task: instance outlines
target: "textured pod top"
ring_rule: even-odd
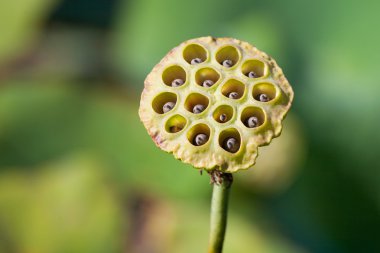
[[[283,119],[290,107],[293,99],[293,91],[282,71],[273,59],[248,43],[230,38],[203,37],[186,41],[169,52],[153,69],[147,77],[141,99],[139,113],[141,120],[157,146],[163,150],[172,153],[177,158],[198,168],[209,170],[218,169],[225,172],[233,172],[251,167],[255,162],[259,146],[266,145],[281,133]]]

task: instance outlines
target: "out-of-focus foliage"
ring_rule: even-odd
[[[143,188],[150,187],[156,191],[168,193],[179,196],[197,196],[202,195],[209,185],[197,173],[181,163],[162,154],[154,145],[143,129],[136,113],[137,107],[129,102],[127,98],[114,92],[110,93],[100,90],[85,94],[86,90],[72,85],[47,86],[35,84],[28,86],[22,82],[13,83],[0,91],[0,166],[19,166],[36,165],[48,159],[56,159],[70,152],[88,150],[95,153],[114,169],[112,172],[119,176],[120,183],[129,180],[134,186]],[[195,188],[191,191],[187,190],[191,187]],[[174,175],[177,180],[172,180]]]
[[[243,173],[236,174],[236,178],[240,181],[248,191],[251,191],[271,194],[275,193],[282,192],[293,182],[304,161],[307,151],[306,138],[299,120],[296,116],[291,114],[286,117],[283,129],[281,134],[281,138],[274,139],[269,146],[260,147],[259,156],[255,165],[251,168]]]
[[[13,55],[19,54],[33,43],[39,30],[40,26],[49,13],[48,12],[57,1],[55,0],[14,0],[10,1],[0,1],[0,32],[1,36],[0,43],[0,64],[9,59]]]
[[[3,174],[0,179],[0,219],[1,229],[0,252],[39,252],[43,253],[58,252],[120,252],[120,231],[122,231],[122,214],[119,201],[111,183],[105,180],[104,173],[98,165],[94,164],[94,160],[72,158],[58,163],[44,165],[37,174],[24,173],[17,171],[10,171]]]

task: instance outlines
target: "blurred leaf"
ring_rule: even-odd
[[[225,252],[246,253],[246,252],[285,253],[297,253],[305,252],[279,236],[268,229],[263,233],[260,228],[254,224],[248,222],[239,215],[235,208],[231,208],[229,213],[228,222],[228,228],[226,234],[224,249]],[[171,247],[167,252],[181,252],[185,253],[196,252],[204,252],[207,247],[208,239],[209,209],[195,204],[190,205],[183,203],[176,208],[172,217],[176,223],[173,228],[176,233],[176,239]]]
[[[120,204],[110,184],[105,178],[98,165],[91,161],[84,158],[74,158],[74,159],[48,165],[33,175],[19,172],[1,173],[0,178],[0,220],[2,229],[1,234],[7,237],[0,240],[1,244],[7,243],[7,247],[15,252],[39,252],[43,253],[58,252],[119,252],[120,242],[119,232],[121,221]]]
[[[259,149],[259,154],[256,163],[253,167],[242,173],[237,173],[235,178],[237,183],[241,183],[247,191],[268,194],[278,194],[286,189],[292,184],[300,170],[304,165],[308,148],[306,142],[306,138],[302,124],[296,115],[290,113],[283,123],[283,129],[280,137],[273,139],[270,145],[261,147]]]
[[[116,21],[116,28],[114,36],[114,56],[121,73],[129,75],[138,80],[142,80],[149,71],[171,49],[186,40],[197,37],[208,36],[220,36],[222,37],[231,36],[232,32],[224,27],[227,21],[229,21],[240,15],[240,11],[246,7],[242,5],[234,4],[227,0],[220,0],[204,1],[200,0],[186,1],[177,1],[173,0],[163,1],[148,0],[144,1],[136,1],[121,6]]]
[[[34,166],[44,161],[59,158],[69,153],[81,151],[89,151],[95,153],[114,170],[110,171],[116,178],[120,179],[119,184],[124,185],[127,180],[130,187],[142,188],[147,187],[163,193],[189,197],[202,196],[208,191],[208,177],[200,177],[197,170],[174,159],[172,155],[164,153],[156,147],[140,122],[137,113],[137,106],[128,102],[125,96],[121,96],[103,91],[84,94],[82,88],[71,86],[46,86],[40,85],[28,86],[18,82],[12,82],[13,86],[4,87],[0,95],[0,166],[5,167],[14,166],[25,167]]]
[[[20,51],[24,50],[33,40],[41,26],[42,22],[46,17],[51,8],[57,1],[55,0],[14,0],[10,1],[0,1],[0,18],[1,16],[0,29],[1,36],[0,45],[0,63],[8,59]]]

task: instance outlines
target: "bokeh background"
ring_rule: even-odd
[[[169,50],[185,40],[200,36],[233,37],[250,42],[276,59],[296,91],[294,105],[285,121],[283,134],[269,146],[260,149],[260,156],[254,169],[236,175],[231,195],[229,221],[225,247],[226,253],[301,253],[380,252],[380,134],[380,101],[379,54],[380,36],[378,31],[380,2],[376,1],[285,1],[217,0],[166,1],[146,0],[14,0],[0,2],[0,253],[37,253],[68,252],[183,253],[206,252],[208,238],[209,204],[211,193],[209,178],[156,148],[140,122],[137,113],[144,77]]]

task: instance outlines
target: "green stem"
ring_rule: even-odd
[[[232,174],[227,173],[223,173],[215,171],[210,173],[213,185],[213,189],[211,205],[211,210],[210,233],[209,246],[208,253],[222,253],[223,245],[225,234],[227,222],[228,198],[229,194],[229,190],[232,183]]]

